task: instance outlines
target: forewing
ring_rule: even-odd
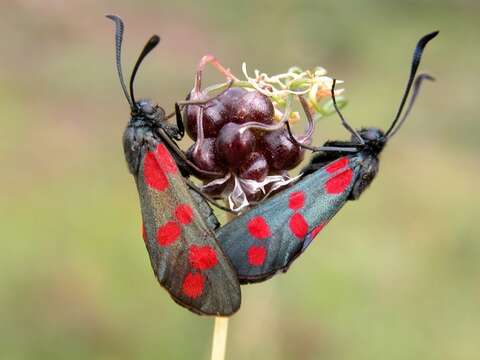
[[[239,283],[233,268],[215,240],[215,234],[210,230],[195,203],[171,155],[163,144],[159,142],[155,149],[144,149],[141,162],[136,179],[140,199],[144,230],[144,238],[155,275],[162,286],[166,288],[176,302],[196,313],[202,314],[227,316],[233,314],[240,306],[241,299]]]
[[[241,283],[256,282],[266,280],[280,270],[286,271],[291,262],[307,247],[322,228],[337,212],[345,203],[359,172],[360,166],[358,156],[340,158],[304,178],[290,188],[263,202],[257,207],[230,222],[217,231],[217,236],[224,253],[228,256],[234,267]]]

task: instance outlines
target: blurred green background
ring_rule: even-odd
[[[345,80],[346,95],[350,101],[344,113],[355,126],[373,125],[385,128],[392,119],[403,90],[414,44],[420,36],[437,28],[442,32],[427,48],[421,69],[435,75],[438,82],[426,84],[412,116],[384,153],[379,176],[359,202],[348,203],[289,272],[262,284],[243,287],[243,307],[231,320],[226,359],[392,359],[478,359],[480,355],[480,282],[479,169],[478,70],[480,59],[478,14],[480,3],[474,0],[338,1],[175,1],[47,1],[19,0],[0,3],[0,158],[2,166],[0,205],[1,238],[0,263],[0,359],[209,359],[213,319],[196,316],[174,304],[155,281],[141,237],[138,199],[133,180],[127,172],[120,139],[129,114],[114,69],[113,25],[102,16],[111,12],[121,15],[126,23],[124,66],[128,72],[147,38],[154,32],[162,35],[163,43],[146,62],[137,81],[137,95],[153,97],[171,111],[173,101],[183,98],[192,85],[195,66],[200,57],[210,51],[239,75],[242,61],[270,73],[282,72],[292,65],[310,68],[322,64],[332,76]],[[329,138],[346,136],[337,119],[329,117],[317,129],[317,143]]]

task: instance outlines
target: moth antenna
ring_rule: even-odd
[[[117,71],[121,86],[125,96],[129,104],[132,109],[134,108],[134,103],[131,98],[129,94],[124,80],[123,75],[121,60],[121,52],[123,37],[124,28],[124,24],[121,18],[115,15],[106,15],[106,17],[110,19],[114,22],[116,27],[115,34],[115,54]]]
[[[134,86],[133,88],[135,78],[140,65],[146,56],[157,46],[160,41],[160,37],[157,35],[153,35],[148,41],[144,47],[135,65],[130,78],[130,92],[131,98],[133,103],[136,104],[136,102],[134,94]]]
[[[406,109],[403,115],[399,121],[398,120],[398,125],[392,130],[388,136],[390,138],[394,136],[398,130],[402,125],[410,113],[412,109],[419,92],[422,84],[424,80],[435,81],[433,77],[428,74],[421,74],[416,77],[416,78],[413,85],[413,89],[412,96]]]
[[[309,150],[313,152],[337,152],[356,153],[360,150],[354,147],[337,147],[327,146],[317,147],[309,145],[303,143],[298,141],[293,134],[291,130],[291,128],[289,123],[287,120],[286,127],[290,138],[293,143],[302,148]]]
[[[395,127],[399,120],[404,106],[408,97],[419,66],[424,49],[428,42],[434,38],[438,35],[439,31],[435,31],[425,35],[418,41],[414,51],[411,65],[410,72],[405,90],[395,117],[390,127],[385,134],[386,138],[390,138]]]
[[[331,90],[331,95],[334,107],[336,112],[340,118],[343,126],[353,135],[357,138],[361,145],[364,145],[365,143],[363,139],[360,135],[346,120],[343,116],[338,107],[337,104],[334,91],[336,84],[336,79],[333,79],[333,82]]]

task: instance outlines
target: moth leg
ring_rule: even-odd
[[[177,157],[178,162],[180,161],[187,165],[191,169],[193,170],[193,173],[201,174],[208,177],[219,177],[225,175],[221,173],[203,170],[198,167],[192,162],[187,158],[185,154],[171,138],[161,129],[160,129],[159,133],[161,138],[165,142],[168,147]]]
[[[217,203],[213,198],[208,195],[204,194],[201,189],[188,179],[184,179],[189,187],[194,191],[201,196],[208,202],[214,206],[224,211],[231,213],[236,214],[236,212],[227,207],[224,206]]]
[[[185,132],[183,120],[181,113],[180,107],[179,107],[178,103],[175,103],[175,112],[177,127],[181,137],[182,139],[185,133]]]
[[[228,208],[224,206],[219,204],[209,196],[203,193],[201,189],[196,186],[193,182],[186,178],[185,177],[185,181],[189,188],[199,195],[208,202],[220,209],[225,211],[235,213]],[[187,164],[191,164],[196,167],[196,166],[187,159],[186,159],[185,155],[182,150],[178,148],[178,145],[169,139],[168,136],[163,136],[162,140],[168,139],[167,144],[168,148],[175,148],[179,151],[173,154],[178,155],[179,152],[185,159]],[[153,136],[153,134],[149,133],[143,138],[145,145],[151,149],[155,148],[158,142]],[[197,199],[197,204],[199,203]]]

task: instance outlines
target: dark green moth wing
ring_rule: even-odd
[[[302,179],[290,188],[265,201],[260,205],[230,222],[217,231],[217,236],[223,250],[233,264],[241,283],[259,282],[269,278],[279,271],[286,271],[291,263],[305,250],[320,231],[345,203],[359,173],[360,167],[360,158],[356,155],[348,157],[342,157],[334,161]]]
[[[206,315],[229,316],[239,309],[241,301],[240,286],[233,268],[216,241],[215,235],[207,223],[188,189],[173,158],[163,143],[158,143],[154,149],[145,147],[141,151],[141,158],[136,179],[140,200],[143,222],[144,238],[154,272],[159,282],[170,294],[176,302],[196,313]]]

